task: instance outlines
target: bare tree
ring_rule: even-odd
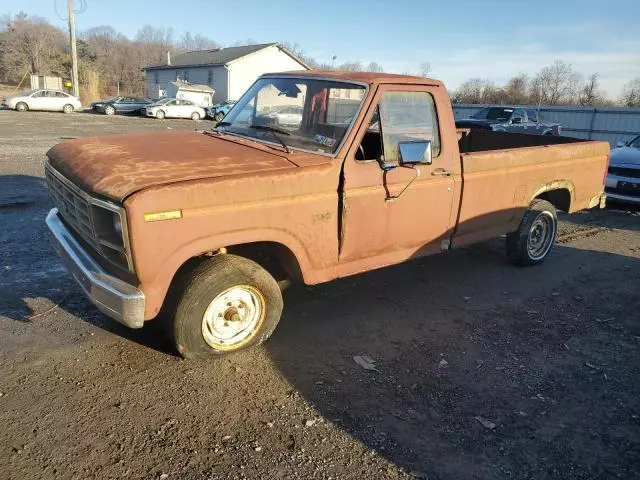
[[[422,62],[419,67],[419,76],[424,77],[428,77],[430,73],[432,70],[430,63],[426,62]]]
[[[64,51],[65,37],[63,32],[49,24],[46,20],[39,17],[30,17],[22,12],[14,17],[8,16],[3,17],[3,23],[0,27],[0,63],[5,71],[4,76],[11,78],[21,77],[25,72],[41,74],[48,74],[60,67],[60,55]]]
[[[529,102],[529,96],[527,92],[528,88],[528,77],[523,73],[509,79],[504,89],[504,93],[506,102],[512,104],[525,104]]]
[[[173,30],[170,28],[157,28],[147,24],[142,27],[135,36],[135,41],[140,47],[140,52],[147,65],[154,64],[162,64],[166,63],[166,52],[174,48],[173,35]]]
[[[360,61],[356,61],[354,62],[345,62],[336,67],[336,70],[348,72],[361,71],[363,70],[363,67]]]
[[[187,51],[208,50],[212,49],[219,48],[219,44],[213,40],[209,38],[199,34],[193,35],[189,32],[187,32],[182,35],[180,42],[175,46],[180,49]]]
[[[573,69],[571,65],[557,59],[552,65],[543,68],[534,78],[531,85],[530,96],[537,102],[553,105],[565,103],[569,103],[574,100],[578,92],[580,77]]]
[[[475,78],[466,81],[460,85],[453,95],[453,102],[456,103],[480,104],[487,103],[502,103],[504,94],[502,90],[490,81],[485,79]]]
[[[375,61],[371,61],[367,66],[366,70],[370,72],[384,72],[384,70],[382,66],[376,62]]]
[[[578,100],[580,105],[596,105],[601,104],[603,100],[603,96],[600,91],[599,82],[599,73],[594,73],[588,77],[586,81],[580,91],[579,98]]]
[[[620,101],[624,106],[631,107],[640,107],[640,76],[630,81],[624,85],[621,96]]]

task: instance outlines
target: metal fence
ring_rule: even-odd
[[[618,142],[627,141],[640,134],[640,108],[629,108],[566,106],[541,106],[539,109],[543,122],[559,123],[562,127],[562,135],[577,138],[604,140],[615,146]],[[494,105],[462,104],[454,104],[453,107],[455,120],[461,120],[466,118],[482,108]],[[521,107],[532,109],[538,109],[537,105]]]

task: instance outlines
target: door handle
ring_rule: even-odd
[[[446,170],[442,168],[438,168],[434,170],[431,173],[432,176],[445,176],[447,177],[452,176],[452,172],[448,170]]]

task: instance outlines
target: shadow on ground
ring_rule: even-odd
[[[640,311],[640,260],[632,257],[559,245],[545,264],[534,268],[515,268],[506,262],[501,239],[473,247],[318,286],[291,290],[285,296],[285,314],[273,338],[263,347],[282,376],[327,420],[398,466],[424,478],[594,478],[612,475],[631,479],[640,461],[638,354],[640,335],[636,312]],[[3,226],[0,243],[3,247],[0,314],[19,322],[61,301],[60,309],[129,340],[169,354],[175,354],[157,327],[138,331],[126,329],[96,311],[60,267],[43,220],[51,205],[41,180],[32,177],[0,176],[0,191],[5,198],[19,193],[31,201],[0,209]],[[375,370],[364,370],[352,357],[366,355],[375,361]],[[44,299],[44,304],[34,309],[33,299]],[[605,215],[597,221],[610,227]]]

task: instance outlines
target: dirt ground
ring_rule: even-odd
[[[135,332],[109,320],[90,305],[58,262],[43,220],[51,204],[41,178],[45,151],[63,138],[138,130],[210,128],[210,122],[160,121],[151,119],[0,111],[0,464],[1,479],[208,479],[264,478],[373,479],[383,478],[470,479],[638,479],[640,462],[640,213],[620,207],[562,217],[559,243],[544,266],[517,269],[506,262],[502,239],[315,287],[287,291],[283,321],[265,346],[221,359],[196,363],[179,359],[153,324]],[[375,360],[376,371],[363,370],[352,357],[365,354]]]

